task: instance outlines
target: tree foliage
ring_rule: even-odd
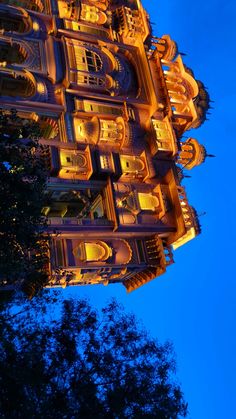
[[[43,156],[43,146],[38,143],[39,127],[34,121],[24,120],[18,117],[16,111],[12,110],[10,112],[0,111],[0,285],[14,285],[23,287],[29,294],[38,289],[46,282],[47,276],[45,270],[45,266],[47,262],[47,243],[42,233],[45,228],[45,220],[41,215],[47,178],[47,170]]]
[[[180,388],[175,379],[175,364],[171,343],[161,344],[150,336],[139,324],[133,315],[125,313],[116,301],[112,301],[99,313],[85,300],[74,301],[68,300],[63,302],[60,315],[56,310],[52,300],[44,313],[35,298],[30,309],[23,309],[17,315],[17,309],[2,312],[0,319],[1,346],[0,351],[0,417],[5,418],[57,418],[70,419],[74,418],[99,419],[151,418],[160,419],[175,419],[187,416],[187,408]]]

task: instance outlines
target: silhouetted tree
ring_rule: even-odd
[[[136,418],[175,419],[187,416],[187,408],[180,388],[175,379],[175,364],[171,343],[160,344],[143,329],[132,314],[128,314],[113,300],[99,313],[85,300],[74,301],[68,300],[61,303],[61,313],[58,312],[58,305],[48,302],[46,311],[40,309],[38,302],[34,298],[31,308],[21,308],[18,314],[16,306],[1,313],[0,322],[0,418],[56,418],[115,419]]]
[[[47,262],[47,241],[42,233],[45,228],[45,220],[41,215],[47,178],[47,169],[43,155],[44,147],[38,143],[39,127],[35,122],[19,118],[13,109],[9,112],[0,111],[0,286],[12,285],[16,287],[23,287],[26,292],[31,295],[45,284],[47,280],[47,275],[45,269]]]

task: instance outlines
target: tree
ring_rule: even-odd
[[[44,147],[39,143],[38,139],[40,132],[39,126],[33,121],[19,118],[15,110],[8,111],[0,111],[0,286],[8,286],[21,287],[30,295],[42,287],[47,281],[46,266],[48,262],[47,251],[47,240],[43,233],[45,229],[45,219],[41,214],[44,201],[47,178],[47,169],[43,155]]]
[[[175,419],[187,416],[187,408],[180,388],[175,379],[175,364],[171,343],[162,344],[150,337],[137,321],[134,315],[125,313],[116,301],[112,301],[99,313],[85,300],[74,301],[68,300],[62,303],[60,315],[55,309],[54,301],[47,303],[46,310],[41,310],[36,297],[31,303],[30,309],[25,308],[18,313],[16,307],[3,311],[0,318],[1,345],[0,350],[0,418],[58,418],[115,419],[136,418]]]

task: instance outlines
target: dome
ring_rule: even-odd
[[[197,116],[197,118],[192,125],[192,128],[198,128],[206,119],[206,115],[210,107],[210,98],[205,86],[204,85],[200,80],[196,80],[196,81],[198,88],[198,93],[194,100],[194,105],[196,110]],[[194,78],[194,74],[192,70],[186,67],[185,66],[185,71]]]
[[[204,146],[200,144],[199,144],[197,140],[193,138],[189,138],[183,143],[182,144],[178,162],[188,169],[192,169],[192,168],[197,166],[204,162],[206,157],[206,150]]]
[[[160,38],[165,41],[167,47],[166,48],[165,52],[164,52],[162,57],[163,59],[171,61],[172,60],[177,56],[178,52],[178,46],[176,42],[171,39],[169,35],[164,35]]]

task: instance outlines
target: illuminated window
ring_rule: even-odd
[[[108,259],[112,254],[112,249],[106,243],[102,241],[94,242],[90,241],[92,242],[82,242],[75,248],[73,252],[76,257],[85,262],[91,262],[104,261]]]
[[[97,86],[103,86],[105,84],[105,80],[101,78],[94,76],[90,76],[82,75],[78,73],[77,78],[77,83],[80,84],[90,85]]]
[[[65,150],[61,149],[60,152],[60,156],[61,166],[64,167],[70,167],[81,168],[81,169],[87,166],[87,160],[85,155],[80,152],[78,152],[74,150]]]
[[[85,5],[83,3],[81,13],[81,20],[83,20],[92,23],[97,23],[99,19],[98,10],[95,6],[91,6]]]
[[[98,114],[116,115],[119,116],[123,114],[122,112],[122,108],[105,105],[98,103],[100,104],[98,104],[94,102],[84,101],[84,108],[85,112],[92,112]]]
[[[139,157],[138,156],[124,155],[120,155],[120,160],[121,164],[122,172],[127,174],[134,173],[140,174],[145,168],[145,164],[143,160]]]
[[[138,197],[140,209],[143,210],[148,210],[155,211],[156,209],[159,205],[160,204],[159,201],[157,197],[151,194],[147,193],[138,193]]]
[[[78,45],[74,45],[74,50],[76,65],[76,69],[80,71],[97,72],[101,71],[102,67],[102,63],[101,59],[99,55],[93,51],[82,48]]]
[[[158,149],[163,150],[167,150],[167,151],[171,150],[171,138],[169,130],[165,122],[165,121],[154,120],[154,118],[152,121],[154,129],[155,129],[156,137],[157,141]]]
[[[107,155],[101,155],[100,158],[100,164],[102,169],[108,170],[110,168],[109,161],[109,156]]]
[[[115,140],[121,140],[123,136],[122,135],[122,125],[120,128],[120,124],[113,120],[102,120],[101,118],[100,123],[100,128],[101,126],[100,135],[100,140],[104,141]]]
[[[65,20],[65,27],[66,29],[70,29],[74,31],[84,32],[86,33],[100,37],[109,38],[109,34],[106,30],[94,27],[88,26],[79,22],[75,21]]]

